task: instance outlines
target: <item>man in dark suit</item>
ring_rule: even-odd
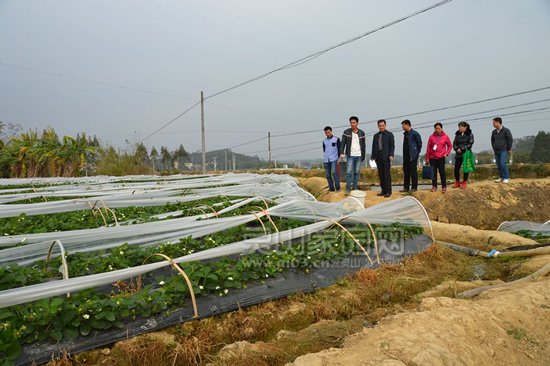
[[[382,119],[378,121],[378,126],[379,132],[373,136],[371,159],[375,160],[377,167],[380,181],[381,191],[378,196],[390,197],[392,193],[391,180],[391,162],[394,158],[394,152],[395,148],[394,135],[390,132],[386,130],[386,121]]]

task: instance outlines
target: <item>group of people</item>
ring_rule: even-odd
[[[360,168],[366,157],[366,135],[364,131],[358,128],[359,120],[355,115],[349,118],[350,127],[344,131],[341,139],[335,136],[330,125],[323,128],[326,137],[323,141],[324,165],[329,191],[340,191],[339,159],[346,159],[346,193],[358,189]],[[468,171],[463,173],[463,179],[460,181],[460,170],[464,163],[464,155],[473,148],[474,138],[470,125],[466,122],[459,122],[452,144],[449,137],[443,130],[443,126],[440,122],[434,124],[434,132],[429,136],[425,158],[426,162],[431,168],[432,187],[431,191],[436,192],[438,188],[438,173],[440,177],[442,192],[446,193],[447,187],[445,167],[446,159],[454,149],[455,154],[454,171],[455,183],[452,187],[466,189],[469,175]],[[370,159],[375,162],[378,172],[381,190],[378,196],[390,197],[392,193],[391,172],[391,164],[394,159],[395,147],[394,134],[386,129],[387,123],[382,119],[377,121],[378,131],[373,137],[371,155]],[[423,144],[420,134],[413,129],[410,121],[406,119],[401,122],[404,137],[403,142],[403,168],[404,182],[403,189],[399,192],[415,192],[418,188],[418,162]],[[499,178],[496,182],[508,183],[510,177],[507,165],[509,155],[512,150],[513,137],[510,130],[503,126],[501,117],[494,117],[493,122],[494,129],[491,135],[491,141],[499,174]]]

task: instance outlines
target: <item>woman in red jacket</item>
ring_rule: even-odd
[[[438,122],[434,126],[434,133],[429,137],[427,145],[426,161],[432,168],[432,192],[437,192],[437,172],[438,170],[441,177],[442,191],[444,194],[446,191],[446,179],[445,166],[446,158],[452,150],[452,144],[449,137],[444,133],[442,124]]]

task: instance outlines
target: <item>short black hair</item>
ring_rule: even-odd
[[[349,119],[350,123],[352,120],[356,120],[354,121],[359,122],[359,118],[355,116],[351,116]]]
[[[434,128],[436,128],[438,125],[440,128],[444,128],[443,127],[442,123],[438,122],[434,124]]]
[[[332,131],[332,128],[330,126],[326,126],[324,129],[324,131]]]
[[[384,123],[386,126],[386,120],[382,119],[380,119],[379,121],[378,119],[377,125],[381,125],[379,124]]]
[[[401,124],[402,125],[412,126],[411,125],[411,124],[410,120],[406,119],[402,121]]]
[[[496,117],[492,119],[494,120],[492,121],[494,121],[502,125],[502,119],[500,117]]]

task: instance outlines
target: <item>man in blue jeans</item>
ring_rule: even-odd
[[[340,139],[333,135],[332,129],[329,125],[324,128],[324,132],[326,137],[323,141],[323,148],[324,156],[323,160],[324,164],[325,172],[329,187],[329,191],[340,191],[340,178],[339,173],[337,167],[339,157],[340,145]]]
[[[499,178],[494,182],[501,183],[509,183],[510,176],[507,165],[509,157],[512,151],[513,138],[510,130],[502,125],[502,119],[496,116],[493,120],[493,125],[494,129],[491,136],[491,140],[493,151],[494,149],[496,163],[499,173]]]
[[[360,130],[358,127],[359,120],[357,116],[352,116],[349,118],[350,128],[346,129],[343,134],[340,152],[341,158],[346,157],[346,193],[349,193],[352,189],[357,191],[361,164],[365,160],[366,152],[366,139],[364,131]]]

